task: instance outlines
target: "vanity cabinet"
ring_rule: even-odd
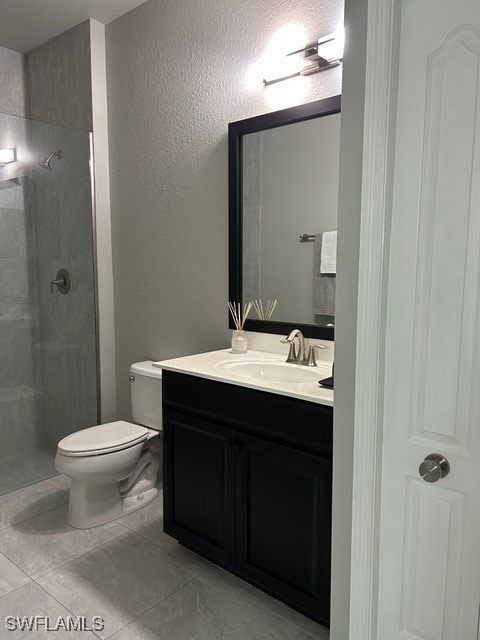
[[[164,530],[181,543],[313,618],[328,626],[330,601],[331,492],[332,478],[332,408],[318,404],[169,371],[163,371],[164,430]]]

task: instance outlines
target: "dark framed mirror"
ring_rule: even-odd
[[[286,335],[293,327],[301,329],[306,337],[334,340],[334,303],[336,264],[324,275],[320,269],[320,257],[327,257],[327,242],[336,241],[336,222],[337,218],[341,96],[329,98],[228,124],[229,159],[229,300],[242,303],[252,299],[279,300],[271,320],[255,319],[253,308],[245,325],[245,330]],[[234,328],[233,320],[229,317],[230,327]]]

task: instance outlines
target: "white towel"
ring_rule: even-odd
[[[320,274],[336,274],[336,265],[337,243],[337,231],[331,231],[329,232],[324,232],[322,235],[320,269]]]
[[[313,303],[315,316],[324,315],[331,316],[335,316],[335,304],[336,274],[320,274],[320,266],[322,251],[322,238],[325,234],[320,233],[315,236],[314,255],[313,292]]]

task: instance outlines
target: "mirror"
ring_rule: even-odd
[[[332,98],[229,124],[229,135],[230,300],[240,302],[261,298],[265,310],[267,299],[279,300],[271,319],[258,319],[253,309],[245,326],[246,330],[285,334],[293,327],[301,328],[305,336],[334,340],[335,271],[340,133],[340,95]]]

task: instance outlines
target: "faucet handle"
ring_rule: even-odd
[[[324,349],[328,348],[325,345],[321,344],[316,344],[314,345],[310,345],[308,355],[307,361],[308,366],[317,366],[317,364],[315,356],[315,349]]]

